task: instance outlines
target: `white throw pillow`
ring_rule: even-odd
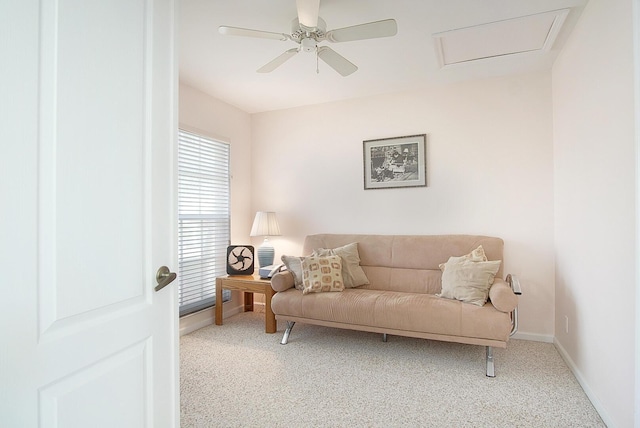
[[[463,256],[453,258],[457,259],[467,259],[475,262],[488,261],[483,248],[481,244],[478,247],[469,253]],[[440,263],[439,267],[441,271],[444,271],[445,263]]]
[[[296,289],[302,290],[302,268],[301,264],[304,257],[283,255],[282,254],[281,259],[287,269],[293,275],[294,281],[294,285]]]
[[[489,290],[500,267],[501,261],[474,261],[470,258],[464,256],[462,257],[451,257],[444,265],[444,269],[442,275],[442,291],[438,296],[440,297],[459,300],[466,303],[470,303],[478,306],[482,306],[487,302]]]

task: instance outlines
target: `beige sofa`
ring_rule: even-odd
[[[302,255],[309,255],[317,249],[334,249],[357,242],[358,262],[369,283],[337,292],[317,292],[305,294],[294,286],[294,273],[286,271],[274,275],[271,282],[276,294],[272,297],[271,305],[277,319],[288,323],[281,343],[286,345],[295,322],[380,333],[386,342],[387,334],[486,346],[486,375],[495,377],[493,347],[505,348],[510,336],[517,330],[517,307],[520,285],[513,275],[508,275],[504,281],[502,262],[489,289],[487,304],[472,304],[453,299],[436,296],[442,291],[443,273],[451,256],[455,256],[457,260],[481,246],[488,260],[503,260],[503,242],[501,238],[466,235],[447,235],[435,236],[321,234],[306,236]]]

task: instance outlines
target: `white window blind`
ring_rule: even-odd
[[[179,255],[179,293],[180,315],[192,313],[215,304],[215,277],[226,274],[226,249],[230,240],[230,181],[229,160],[230,150],[227,144],[179,129],[178,184]]]

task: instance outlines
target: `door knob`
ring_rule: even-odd
[[[177,276],[175,272],[171,272],[167,266],[162,266],[157,270],[156,276],[157,286],[155,287],[155,291],[159,291],[170,283],[175,280]]]

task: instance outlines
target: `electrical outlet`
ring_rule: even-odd
[[[567,316],[565,316],[565,333],[569,334],[569,317]]]

